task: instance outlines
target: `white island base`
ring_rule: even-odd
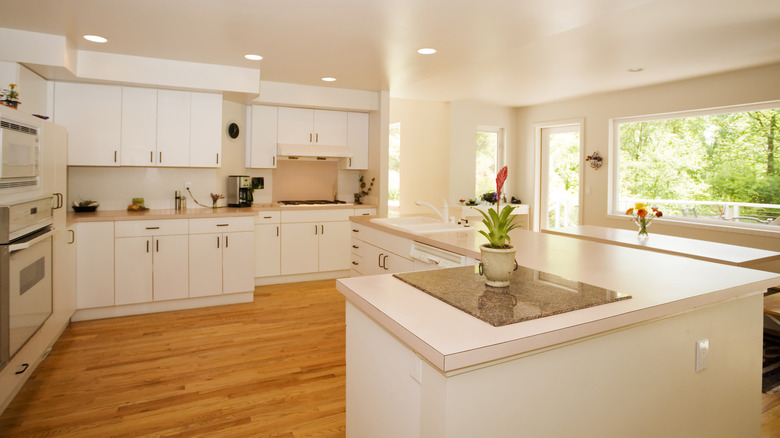
[[[443,372],[418,355],[415,351],[348,300],[347,307],[347,436],[353,438],[380,438],[573,437],[582,438],[759,437],[760,431],[762,296],[758,293],[597,334],[464,368]],[[705,369],[696,372],[696,343],[708,338],[710,348]]]

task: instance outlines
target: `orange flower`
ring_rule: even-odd
[[[630,208],[626,211],[626,215],[632,215],[634,210],[633,206],[632,208]]]
[[[645,218],[648,212],[644,209],[641,209],[637,212],[637,216],[641,218]]]

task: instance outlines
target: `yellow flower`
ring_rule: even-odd
[[[646,208],[646,204],[644,203],[638,202],[640,203],[636,203],[634,208],[637,210],[642,210]]]

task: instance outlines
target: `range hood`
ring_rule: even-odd
[[[336,158],[345,158],[353,156],[347,146],[337,146],[315,145],[308,144],[306,145],[284,144],[277,144],[277,155],[283,157],[313,157]]]

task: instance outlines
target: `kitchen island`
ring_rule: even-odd
[[[632,296],[628,299],[496,328],[390,275],[339,279],[338,288],[347,298],[347,432],[349,437],[568,437],[692,437],[759,436],[760,424],[762,292],[780,282],[779,274],[720,265],[687,258],[519,230],[514,236],[518,264],[555,276]],[[472,230],[413,237],[417,241],[477,258],[480,238]],[[708,348],[697,361],[697,344],[707,342]],[[355,219],[363,225],[377,227],[366,220]]]

